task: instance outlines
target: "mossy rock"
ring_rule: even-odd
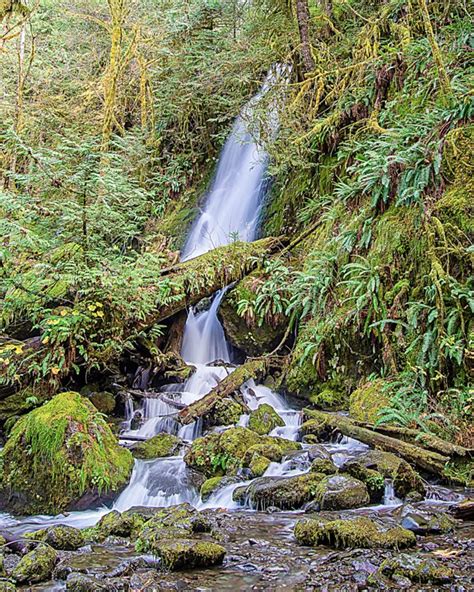
[[[269,459],[264,456],[258,454],[254,454],[252,459],[249,465],[249,468],[253,477],[259,477],[263,475],[266,471],[271,463],[270,459]]]
[[[17,588],[14,584],[8,581],[0,581],[0,592],[16,592]]]
[[[83,546],[85,542],[83,534],[81,530],[71,526],[65,525],[56,525],[48,528],[45,534],[44,541],[56,550],[66,550],[73,551]]]
[[[415,546],[416,538],[412,532],[399,526],[383,529],[372,520],[366,517],[359,517],[354,519],[327,521],[315,519],[304,519],[297,522],[294,529],[295,538],[300,544],[309,546],[326,545],[337,548],[375,548],[400,549]]]
[[[19,417],[36,408],[44,402],[49,399],[51,395],[46,391],[36,390],[27,388],[0,400],[0,424],[14,418],[13,424],[10,422],[7,433],[11,430]]]
[[[370,500],[367,488],[364,483],[354,478],[342,475],[329,475],[324,477],[316,487],[314,498],[318,503],[321,510],[337,510],[350,509],[362,507],[368,504]]]
[[[243,300],[254,302],[256,297],[255,288],[261,280],[258,276],[258,272],[254,272],[240,282],[231,290],[227,292],[221,303],[218,314],[228,341],[249,356],[256,357],[273,350],[280,342],[287,327],[283,316],[275,317],[272,323],[265,322],[260,324],[251,319],[241,316],[238,312],[239,302]]]
[[[79,573],[72,573],[67,577],[66,584],[66,592],[108,592],[111,590],[116,590],[116,588],[108,587],[107,583],[103,581],[100,581],[96,578]]]
[[[379,411],[389,404],[389,398],[382,393],[383,381],[378,380],[367,382],[356,390],[351,393],[349,400],[349,408],[350,416],[357,421],[371,423],[375,423],[379,417]]]
[[[284,456],[291,453],[295,451],[301,450],[302,446],[301,443],[281,437],[277,436],[261,436],[260,443],[263,445],[278,445],[283,455]],[[265,453],[264,456],[268,456]]]
[[[347,404],[347,398],[346,393],[330,388],[325,388],[320,391],[312,393],[309,397],[309,400],[316,408],[324,410],[339,410],[345,408]]]
[[[266,435],[268,434],[277,427],[285,427],[285,422],[278,414],[270,404],[263,403],[255,410],[250,412],[248,427],[260,435]]]
[[[116,495],[127,483],[133,466],[133,458],[130,452],[119,445],[109,426],[91,402],[74,392],[65,392],[56,396],[49,402],[20,419],[15,425],[3,451],[4,469],[4,480],[8,493],[8,507],[18,513],[56,513],[69,509],[98,504]]]
[[[243,461],[243,466],[248,467],[252,461],[254,455],[258,455],[263,456],[267,458],[273,462],[281,462],[283,456],[283,452],[281,447],[275,442],[270,442],[266,443],[261,443],[250,447],[246,452]]]
[[[99,391],[97,392],[92,392],[88,397],[89,399],[97,409],[100,412],[106,415],[110,415],[114,412],[116,405],[116,400],[113,394],[107,391]]]
[[[363,482],[366,486],[369,493],[371,503],[378,503],[382,501],[385,490],[385,477],[378,471],[367,467],[355,461],[347,463],[343,466],[342,471]]]
[[[308,442],[307,438],[311,435],[311,442],[319,442],[324,441],[328,432],[327,429],[326,423],[317,419],[309,419],[304,421],[300,428],[301,432],[305,438],[305,442]]]
[[[230,398],[225,398],[217,401],[210,415],[206,417],[206,424],[213,426],[227,426],[237,424],[241,416],[244,411],[243,407],[236,401]]]
[[[365,469],[371,469],[378,472],[385,478],[392,479],[395,493],[399,498],[405,498],[410,492],[415,491],[423,495],[425,494],[426,490],[420,475],[413,469],[409,463],[392,453],[375,450],[371,450],[344,465],[344,470],[354,475],[363,475]]]
[[[338,469],[334,463],[330,459],[326,458],[317,458],[311,463],[310,471],[313,472],[328,475],[332,475],[337,473]]]
[[[178,437],[174,435],[166,433],[161,433],[143,442],[141,442],[133,446],[132,451],[133,455],[137,458],[146,460],[150,459],[166,457],[175,455],[179,449],[183,441]]]
[[[405,577],[414,582],[424,584],[447,584],[454,579],[454,571],[433,558],[420,556],[412,554],[399,554],[401,555],[384,560],[377,572],[389,578],[400,577]]]
[[[41,543],[36,548],[22,557],[12,572],[11,577],[19,584],[31,584],[45,581],[50,579],[58,558],[56,551],[51,546]]]
[[[212,477],[214,478],[207,479],[202,485],[200,489],[200,496],[202,501],[206,501],[219,487],[224,477]]]
[[[188,539],[180,539],[178,540],[166,540],[159,542],[155,549],[156,554],[161,558],[163,568],[167,570],[173,571],[181,569],[190,569],[210,567],[222,564],[226,551],[224,547],[214,542]]]
[[[237,498],[242,499],[247,498],[254,508],[262,511],[271,505],[283,510],[295,510],[299,509],[314,499],[317,488],[324,476],[319,474],[311,473],[306,474],[293,477],[263,477],[256,479],[245,488],[245,491],[241,491],[233,498],[236,502]]]

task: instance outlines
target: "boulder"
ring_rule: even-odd
[[[222,564],[226,551],[224,547],[214,542],[208,541],[199,541],[187,539],[181,539],[177,540],[164,540],[159,542],[155,547],[155,551],[162,561],[163,568],[167,570],[189,569],[198,568],[209,567]]]
[[[49,545],[55,549],[60,550],[65,550],[74,551],[84,545],[84,536],[81,530],[67,525],[55,525],[57,526],[52,526],[47,529],[44,540]]]
[[[365,483],[370,497],[370,502],[374,504],[379,503],[383,500],[385,489],[385,478],[381,473],[374,469],[368,468],[356,460],[346,463],[342,468],[342,472],[348,474]]]
[[[275,446],[279,447],[282,456],[292,450],[301,448],[301,444],[280,438],[274,438],[267,436],[260,436],[255,432],[243,427],[235,427],[218,434],[214,433],[194,440],[184,459],[187,465],[205,474],[208,478],[216,476],[229,475],[235,475],[239,469],[246,463],[250,463],[253,455],[247,455],[247,451],[258,445],[271,446],[275,452]]]
[[[378,450],[371,450],[356,459],[345,464],[343,469],[349,473],[362,475],[364,469],[371,469],[376,471],[386,478],[392,479],[395,493],[397,497],[404,498],[412,491],[416,491],[423,495],[425,494],[425,487],[421,478],[408,462],[391,453]]]
[[[182,444],[182,440],[178,437],[174,435],[166,433],[160,433],[145,441],[134,445],[132,449],[132,454],[137,458],[146,460],[151,459],[172,456],[176,454]]]
[[[369,502],[369,495],[365,484],[354,478],[341,475],[327,475],[318,484],[316,488],[314,498],[319,504],[321,510],[339,510],[356,508],[366,506]]]
[[[329,459],[322,459],[318,458],[313,461],[310,468],[311,472],[320,473],[327,475],[332,475],[337,473],[338,469],[334,463]]]
[[[285,427],[285,422],[278,414],[270,404],[263,403],[255,410],[250,412],[248,427],[260,435],[268,435],[275,427]]]
[[[225,476],[221,477],[217,477],[211,478],[205,481],[201,486],[200,490],[201,500],[206,501],[214,494],[225,487],[232,484],[240,481],[241,479],[236,476]]]
[[[40,543],[36,548],[22,557],[10,576],[19,584],[31,584],[41,582],[48,580],[51,576],[58,558],[56,551],[48,545]]]
[[[78,573],[72,573],[67,577],[66,584],[66,592],[113,592],[115,589],[108,587],[106,583],[90,576]]]
[[[241,416],[244,412],[244,408],[238,402],[231,398],[227,397],[217,401],[211,412],[206,418],[206,425],[213,426],[227,426],[237,424],[239,421]]]
[[[263,475],[266,471],[271,463],[270,459],[269,459],[264,456],[258,454],[254,454],[250,463],[249,467],[252,477],[259,477]]]
[[[443,511],[434,511],[427,509],[416,508],[412,506],[408,505],[402,508],[401,513],[401,526],[413,532],[418,535],[422,535],[446,533],[454,530],[456,524],[456,520]]]
[[[12,583],[8,581],[1,581],[0,579],[0,592],[16,592],[16,586]]]
[[[89,399],[97,409],[100,412],[104,414],[109,415],[113,413],[115,409],[116,405],[116,400],[113,394],[107,391],[101,391],[97,392],[93,392],[88,395]]]
[[[414,546],[417,540],[413,533],[399,526],[383,529],[372,520],[366,517],[358,517],[353,519],[342,519],[330,521],[315,519],[306,519],[300,520],[295,524],[294,535],[299,544],[310,546],[325,545],[337,548],[375,548],[398,549]]]
[[[55,396],[52,400],[24,416],[15,424],[3,451],[3,479],[8,493],[7,506],[12,511],[25,514],[40,513],[56,513],[69,509],[80,509],[85,506],[92,507],[112,498],[127,484],[133,465],[133,459],[131,453],[119,445],[109,426],[91,402],[74,392],[66,392]]]

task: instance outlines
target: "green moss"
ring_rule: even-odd
[[[412,532],[398,526],[383,530],[372,520],[366,517],[359,517],[354,519],[327,521],[311,519],[299,520],[295,526],[294,533],[296,539],[300,544],[309,546],[326,545],[338,548],[376,548],[399,549],[414,546],[416,542],[416,537]]]
[[[15,423],[17,418],[27,413],[50,398],[50,394],[46,391],[27,388],[20,391],[1,400],[0,401],[0,422],[6,422],[10,419],[14,419],[13,425]],[[13,427],[10,422],[9,429]]]
[[[273,442],[260,443],[250,447],[246,452],[243,461],[243,466],[248,467],[250,464],[254,455],[258,455],[263,456],[269,459],[273,462],[280,462],[283,456],[283,452],[281,446],[275,442],[271,441]]]
[[[341,475],[329,475],[321,479],[314,491],[314,498],[319,504],[321,510],[337,510],[357,508],[369,504],[369,495],[365,484],[354,478]]]
[[[106,391],[92,392],[88,397],[97,409],[100,412],[107,415],[111,414],[115,409],[116,403],[114,395],[111,393]]]
[[[330,459],[326,458],[316,458],[312,463],[310,468],[311,472],[327,475],[332,475],[337,473],[338,469],[334,463]]]
[[[135,457],[141,459],[151,459],[172,456],[177,452],[181,444],[181,439],[171,434],[161,433],[143,442],[138,443],[133,447],[132,452]]]
[[[226,552],[225,548],[216,543],[208,541],[198,541],[184,539],[176,541],[168,540],[160,542],[156,549],[157,555],[161,558],[164,569],[172,571],[180,569],[191,569],[196,568],[209,567],[222,564]]]
[[[431,558],[405,554],[402,554],[397,557],[389,558],[383,561],[378,571],[386,576],[393,578],[394,576],[405,577],[414,582],[425,584],[445,584],[453,580],[454,574],[452,569]]]
[[[347,398],[345,393],[329,388],[324,388],[323,390],[314,393],[309,396],[309,401],[317,408],[325,410],[336,410],[344,408],[347,403]]]
[[[39,544],[35,549],[22,557],[14,569],[11,575],[14,580],[19,584],[28,583],[28,584],[41,582],[49,579],[52,573],[58,558],[56,551],[48,545],[44,544]]]
[[[0,581],[0,592],[15,592],[17,589],[13,583],[6,581]]]
[[[202,485],[200,489],[200,494],[202,501],[206,501],[218,487],[222,481],[223,477],[212,477],[214,478],[207,479]]]
[[[387,396],[383,394],[382,388],[383,384],[383,380],[376,380],[367,382],[351,393],[349,403],[349,409],[351,417],[358,421],[372,423],[377,421],[380,410],[389,404],[389,400]]]
[[[240,404],[231,398],[225,398],[217,401],[213,409],[209,421],[210,425],[227,426],[237,424],[244,410]]]
[[[252,459],[249,465],[249,468],[251,472],[253,477],[259,477],[263,475],[268,468],[271,463],[269,459],[264,456],[258,454],[254,454]]]
[[[318,490],[317,488],[324,476],[320,474],[312,473],[308,473],[300,476],[286,478],[264,477],[255,480],[246,488],[245,492],[240,492],[240,496],[243,500],[247,496],[253,507],[259,510],[263,510],[270,506],[274,506],[283,510],[296,510],[300,508],[305,504],[313,500]]]
[[[5,483],[13,494],[12,499],[24,513],[46,512],[57,513],[69,507],[86,492],[115,492],[125,485],[131,472],[133,460],[129,451],[120,447],[103,417],[90,402],[74,392],[66,392],[58,395],[49,402],[20,419],[15,425],[3,451]]]
[[[356,462],[351,462],[344,465],[344,472],[346,472],[357,479],[363,482],[367,487],[369,494],[371,503],[378,503],[383,499],[385,487],[385,477],[378,471],[367,467],[355,461]]]
[[[275,427],[282,427],[285,425],[284,421],[273,408],[272,406],[266,403],[263,403],[255,410],[250,413],[248,427],[260,435],[268,435]]]
[[[78,529],[71,526],[63,525],[58,525],[56,526],[52,526],[47,529],[45,534],[44,541],[53,548],[59,550],[76,550],[85,544],[83,533]]]

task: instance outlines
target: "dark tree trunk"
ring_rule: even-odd
[[[304,72],[307,73],[314,70],[315,65],[311,50],[311,46],[309,32],[309,22],[310,18],[308,4],[307,0],[296,0],[296,12],[300,38],[300,50],[304,68]]]

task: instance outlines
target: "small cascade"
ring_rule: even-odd
[[[384,491],[383,504],[386,506],[396,506],[402,503],[395,495],[393,480],[389,478],[385,479]]]

